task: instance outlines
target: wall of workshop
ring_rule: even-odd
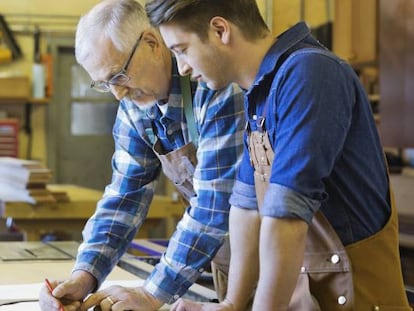
[[[269,0],[268,2],[272,3],[273,8],[272,25],[273,34],[279,34],[295,24],[302,19],[305,20],[310,27],[316,27],[329,21],[332,21],[334,17],[334,0]]]
[[[81,0],[63,1],[41,0],[0,0],[0,14],[5,16],[7,22],[10,16],[18,14],[27,15],[27,32],[19,31],[16,33],[15,38],[19,45],[23,53],[23,58],[8,64],[0,64],[0,74],[7,74],[25,75],[32,79],[32,68],[34,57],[34,44],[33,35],[29,32],[33,30],[32,23],[30,16],[39,14],[53,16],[79,16],[84,12],[100,1],[98,0]],[[31,158],[39,160],[45,164],[47,163],[46,154],[46,144],[47,144],[45,124],[47,105],[32,105],[32,145]],[[51,19],[46,20],[50,25],[39,25],[41,32],[44,28],[51,29],[55,29],[67,32],[67,29],[75,29],[76,22],[76,18],[71,18],[73,26],[65,19],[66,24],[62,26],[60,18],[55,21]],[[19,156],[25,158],[27,154],[27,143],[28,137],[22,129],[19,136]],[[22,115],[23,107],[11,107],[7,105],[6,109],[10,114],[18,115],[19,119],[23,119]],[[10,28],[14,29],[14,25],[10,23]],[[0,110],[5,110],[4,106],[0,106]],[[41,50],[45,51],[45,46],[43,45]],[[19,18],[22,22],[26,18]]]
[[[268,22],[274,34],[278,34],[299,21],[303,15],[308,23],[312,26],[316,26],[327,21],[325,6],[328,1],[333,12],[333,0],[257,0],[260,9],[263,15]],[[79,16],[101,0],[75,0],[67,1],[45,0],[0,0],[0,14],[3,14],[8,20],[8,15],[23,14],[27,15],[28,22],[30,25],[30,15],[42,14],[46,14],[50,16],[67,16],[72,17],[73,25],[61,25],[61,21],[57,19],[54,25],[53,19],[49,19],[49,25],[41,25],[39,29],[45,28],[58,30],[63,27],[67,31],[68,27],[74,31],[76,17]],[[46,117],[47,106],[34,106],[32,110],[32,148],[31,155],[32,159],[36,159],[46,164],[46,149],[47,139],[45,135]],[[17,74],[26,75],[31,79],[32,73],[34,41],[32,35],[19,32],[16,35],[16,39],[24,54],[23,58],[10,64],[0,64],[0,74],[7,72]],[[27,152],[27,136],[22,130],[19,136],[20,143],[19,156],[25,159]],[[43,38],[47,37],[47,30],[43,36]],[[24,108],[15,107],[15,110]],[[45,45],[41,47],[45,51]],[[305,10],[300,11],[304,6]]]

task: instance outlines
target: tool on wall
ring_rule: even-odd
[[[12,53],[11,51],[4,42],[3,38],[3,34],[0,30],[0,63],[7,63],[12,61]]]
[[[41,42],[41,36],[45,34],[40,30],[39,26],[35,25],[33,33],[34,44],[33,67],[33,98],[50,98],[53,93],[53,65],[52,56],[49,44],[47,47],[47,51],[42,53]]]
[[[9,27],[3,15],[0,14],[0,62],[9,62],[13,60],[16,60],[22,57],[22,53],[20,47],[14,37],[12,32]]]
[[[45,67],[41,60],[40,39],[41,33],[39,27],[36,26],[34,32],[34,59],[32,75],[32,80],[33,92],[32,94],[33,98],[44,98],[45,96],[46,79],[45,78]]]
[[[34,51],[33,59],[35,63],[40,63],[40,37],[41,35],[40,28],[37,26],[36,25],[33,34],[34,43],[34,47],[33,51]]]

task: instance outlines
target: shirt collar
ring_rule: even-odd
[[[264,79],[266,75],[273,73],[276,66],[282,55],[286,53],[290,49],[305,38],[310,35],[310,30],[305,22],[299,22],[294,26],[284,32],[278,36],[276,41],[270,48],[263,59],[253,84],[250,88],[248,92],[257,85]]]
[[[168,99],[168,107],[164,115],[166,117],[173,120],[178,121],[182,121],[183,118],[182,113],[183,108],[182,99],[182,95],[180,83],[180,76],[178,70],[177,63],[175,57],[172,57],[171,84]],[[158,105],[154,105],[154,106],[150,108],[148,115],[152,118],[158,119],[162,117],[162,113]],[[170,109],[174,107],[175,108],[182,108],[180,109]]]

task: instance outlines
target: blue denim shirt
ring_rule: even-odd
[[[321,209],[335,229],[342,241],[346,245],[370,236],[384,226],[390,214],[389,189],[386,166],[384,156],[368,99],[363,88],[351,67],[322,46],[312,37],[306,24],[300,23],[280,35],[263,60],[253,85],[245,94],[245,108],[249,121],[263,116],[275,156],[271,169],[270,184],[265,196],[261,213],[266,216],[282,218],[299,218],[309,223],[317,210]],[[241,168],[230,201],[234,207],[257,209],[254,185],[253,171],[248,154],[246,137]],[[256,122],[251,122],[254,131]]]

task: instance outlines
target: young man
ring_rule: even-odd
[[[75,266],[69,279],[62,283],[53,282],[54,290],[51,296],[45,288],[41,292],[40,303],[43,310],[58,310],[61,303],[65,303],[65,310],[77,310],[86,295],[97,289],[124,253],[144,221],[154,193],[155,182],[162,168],[165,173],[175,184],[189,204],[169,243],[168,249],[143,286],[131,289],[118,287],[106,289],[93,295],[82,305],[82,310],[98,304],[104,310],[156,310],[165,303],[172,303],[183,295],[213,259],[219,274],[228,268],[229,254],[221,247],[228,239],[229,199],[235,178],[236,167],[241,158],[245,122],[243,107],[243,93],[237,85],[226,85],[218,91],[209,90],[202,82],[196,89],[192,107],[191,80],[179,78],[175,61],[162,39],[158,31],[150,26],[143,8],[135,0],[103,0],[80,19],[77,29],[75,51],[77,60],[93,79],[90,87],[103,92],[112,92],[120,102],[113,132],[115,143],[115,151],[112,162],[113,177],[97,207],[95,214],[90,218],[83,232],[84,240],[80,247]],[[190,138],[193,127],[199,136]],[[190,108],[189,115],[185,111],[185,106]],[[195,117],[195,123],[191,124],[191,116]]]
[[[246,91],[245,109],[248,120],[244,155],[231,199],[230,228],[231,260],[227,298],[222,304],[199,306],[193,302],[179,301],[172,310],[245,310],[248,300],[255,291],[253,311],[297,310],[409,310],[401,275],[398,246],[397,217],[389,185],[385,160],[366,94],[352,68],[334,55],[313,38],[305,23],[299,23],[276,38],[272,36],[259,13],[255,0],[151,0],[145,5],[152,25],[158,26],[166,44],[175,54],[181,74],[199,77],[211,88],[218,89],[231,82],[236,82]]]

